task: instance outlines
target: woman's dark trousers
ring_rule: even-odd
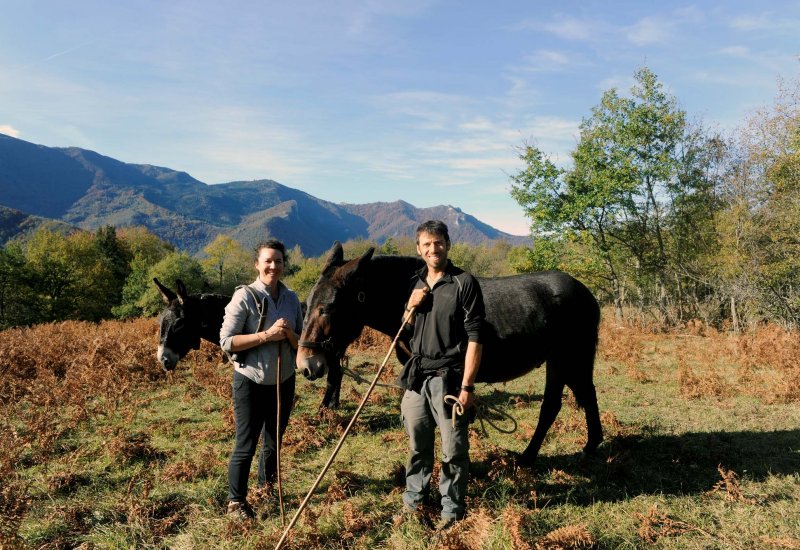
[[[259,437],[263,431],[262,457],[259,461],[259,486],[276,480],[277,473],[276,442],[276,420],[277,398],[275,385],[263,385],[257,384],[238,372],[234,372],[233,391],[233,399],[236,430],[236,443],[230,457],[228,470],[229,490],[228,500],[242,502],[246,500],[249,471],[258,445]],[[280,438],[284,434],[292,408],[295,390],[295,376],[280,384],[281,398],[281,415]]]

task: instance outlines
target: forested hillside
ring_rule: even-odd
[[[278,238],[290,247],[298,246],[307,255],[319,255],[329,248],[333,240],[369,239],[381,243],[388,238],[410,237],[419,223],[434,216],[450,224],[454,240],[475,244],[501,239],[517,244],[528,242],[527,238],[504,233],[449,205],[419,209],[405,202],[341,205],[270,180],[238,181],[209,185],[195,179],[185,172],[151,165],[126,163],[85,149],[45,147],[0,134],[0,245],[17,236],[27,236],[31,220],[49,219],[91,232],[108,225],[119,229],[141,226],[177,248],[194,255],[220,235],[232,238],[248,248],[255,246],[266,234]],[[381,220],[394,220],[389,227]],[[10,216],[3,211],[19,213]]]

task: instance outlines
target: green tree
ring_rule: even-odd
[[[101,251],[95,244],[93,235],[80,231],[65,237],[46,228],[39,228],[26,244],[25,253],[30,272],[30,279],[34,297],[32,305],[38,321],[54,321],[68,319],[76,319],[97,321],[110,315],[108,297],[113,291],[113,275]]]
[[[106,297],[107,309],[109,313],[113,307],[117,306],[122,302],[123,289],[126,281],[131,272],[131,262],[133,258],[133,254],[123,241],[117,237],[116,229],[112,226],[103,226],[96,231],[94,237],[94,244],[112,276],[110,291]]]
[[[614,88],[604,93],[600,103],[582,123],[580,140],[572,155],[573,167],[568,169],[558,167],[535,147],[527,146],[520,156],[527,167],[513,177],[512,195],[531,220],[534,239],[541,238],[580,244],[584,251],[600,262],[589,262],[600,269],[594,277],[606,281],[618,315],[622,316],[623,306],[627,299],[626,281],[633,281],[640,309],[655,303],[663,315],[668,316],[675,263],[669,241],[670,228],[677,211],[689,202],[682,199],[696,193],[698,186],[708,187],[702,177],[680,178],[682,171],[696,175],[704,173],[690,164],[695,157],[682,155],[688,139],[685,113],[677,108],[675,99],[665,94],[655,74],[645,67],[634,73],[636,82],[629,97],[621,97]],[[713,212],[693,210],[708,219]]]
[[[117,231],[117,235],[130,254],[132,260],[138,260],[147,265],[153,265],[162,259],[169,253],[174,251],[175,247],[160,238],[145,227],[141,226],[135,226],[133,227],[123,228]]]
[[[800,188],[800,79],[792,82],[781,82],[775,103],[754,113],[738,131],[731,145],[731,160],[719,193],[726,207],[717,217],[717,230],[720,236],[720,246],[713,260],[721,294],[726,298],[735,329],[766,319],[780,322],[788,326],[800,325]]]
[[[385,255],[399,255],[399,250],[395,243],[393,238],[390,236],[385,240],[381,246],[376,249],[376,254]]]
[[[306,258],[299,244],[288,251],[286,260],[285,272],[284,276],[289,277],[298,272],[306,260]]]
[[[197,293],[203,291],[207,286],[204,270],[199,261],[184,252],[171,252],[147,271],[147,279],[150,283],[138,298],[135,304],[142,316],[151,316],[157,314],[163,307],[162,297],[153,283],[151,279],[156,278],[169,287],[174,288],[176,279],[181,279],[190,293]]]
[[[365,239],[360,237],[356,239],[350,240],[343,243],[344,257],[347,259],[361,256],[370,248],[375,248],[376,252],[380,247],[375,241]],[[322,255],[326,257],[326,254]]]
[[[144,227],[134,227],[120,230],[119,233],[122,243],[132,256],[130,264],[131,270],[123,286],[120,304],[112,308],[113,315],[118,318],[128,318],[142,315],[143,311],[138,303],[143,294],[153,285],[152,279],[149,275],[150,269],[170,253],[174,252],[174,247],[164,241]],[[168,284],[175,284],[168,281],[163,281]]]
[[[26,260],[21,246],[16,243],[11,243],[0,249],[0,328],[7,328],[11,326],[27,324],[35,320],[31,315],[30,304],[31,300],[30,277]]]
[[[326,258],[326,253],[317,258],[300,258],[298,259],[294,256],[290,256],[291,260],[291,264],[294,268],[293,274],[285,278],[285,284],[297,294],[301,301],[305,301],[316,283],[321,273],[324,262]]]
[[[245,250],[239,242],[226,235],[219,235],[202,250],[207,255],[201,262],[209,280],[213,282],[212,286],[217,292],[230,295],[235,287],[248,281],[253,271],[253,261],[252,254]]]

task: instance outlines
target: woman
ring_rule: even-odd
[[[287,258],[284,243],[273,239],[259,244],[255,250],[255,268],[259,276],[250,286],[261,303],[265,298],[266,318],[262,330],[258,331],[260,319],[257,302],[245,287],[238,288],[226,308],[223,324],[220,331],[220,345],[225,352],[237,354],[234,370],[233,397],[236,431],[236,443],[230,457],[228,471],[229,491],[227,512],[241,518],[253,518],[254,514],[246,499],[248,479],[251,463],[258,443],[259,435],[263,430],[262,457],[259,468],[259,485],[271,484],[277,476],[276,440],[283,436],[293,404],[295,388],[294,364],[298,338],[302,327],[302,311],[298,296],[281,282]],[[280,368],[280,434],[276,434],[277,382]]]

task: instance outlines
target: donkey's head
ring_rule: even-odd
[[[196,298],[188,296],[185,286],[179,278],[176,282],[176,293],[166,287],[155,278],[153,279],[167,307],[162,311],[159,317],[160,331],[157,358],[164,370],[169,371],[174,369],[178,362],[192,349],[200,349],[200,313]]]

